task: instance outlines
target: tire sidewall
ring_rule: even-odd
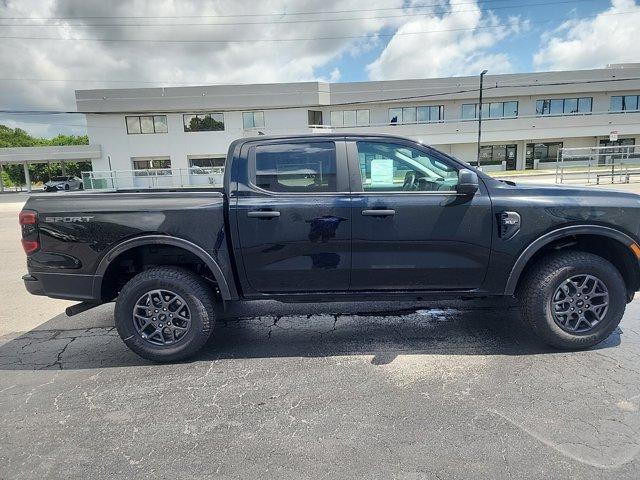
[[[586,345],[592,345],[598,343],[606,338],[614,331],[623,315],[626,304],[626,295],[623,279],[614,267],[598,262],[591,264],[567,265],[551,274],[551,280],[540,293],[540,318],[544,320],[545,325],[557,339],[560,347],[564,347],[565,343],[573,346]],[[594,329],[584,333],[573,334],[564,330],[555,322],[552,312],[552,299],[558,287],[567,279],[577,275],[586,275],[584,274],[594,275],[604,283],[609,293],[609,306],[604,319]]]
[[[127,346],[135,352],[144,357],[156,360],[170,360],[180,357],[185,353],[198,348],[204,344],[210,333],[210,327],[206,327],[213,319],[205,323],[205,316],[209,316],[207,309],[200,298],[189,289],[184,287],[177,282],[160,278],[147,278],[138,280],[134,279],[124,287],[117,299],[115,310],[116,327],[119,334]],[[143,339],[134,326],[133,317],[133,309],[138,300],[146,293],[158,289],[167,289],[181,296],[188,305],[191,316],[191,326],[181,339],[170,345],[154,345]],[[201,340],[205,336],[205,341]]]

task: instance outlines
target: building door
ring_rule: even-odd
[[[506,145],[506,170],[515,170],[516,168],[517,149],[517,145],[513,144],[514,145]]]
[[[540,163],[553,163],[557,161],[559,152],[563,147],[563,142],[548,142],[546,143],[530,143],[526,145],[525,168],[527,169],[531,169],[535,168],[535,159]]]

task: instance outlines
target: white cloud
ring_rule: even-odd
[[[637,62],[639,58],[637,50],[640,39],[640,6],[636,5],[635,0],[612,0],[610,8],[594,17],[589,19],[567,21],[554,31],[546,33],[542,38],[541,46],[534,56],[533,62],[535,67],[541,70],[556,70],[600,68],[609,63]]]
[[[317,70],[328,67],[343,55],[355,55],[370,48],[372,41],[354,38],[314,41],[269,42],[263,41],[227,42],[231,39],[249,40],[326,37],[347,37],[371,35],[394,23],[379,12],[358,13],[358,8],[372,9],[403,6],[403,0],[324,0],[320,6],[315,0],[220,0],[143,1],[115,0],[99,2],[80,0],[0,0],[0,18],[4,18],[3,23],[46,24],[54,27],[3,27],[1,36],[125,39],[129,38],[219,40],[223,43],[152,43],[81,41],[53,41],[14,39],[0,39],[0,77],[26,79],[19,81],[0,80],[0,106],[13,109],[75,109],[74,89],[164,86],[172,84],[259,83],[314,80],[318,78]],[[305,12],[355,10],[341,15],[296,16],[228,17],[233,14],[272,14],[278,12]],[[164,25],[153,27],[98,27],[94,24],[135,23],[159,23]],[[76,20],[10,20],[5,17],[94,17]],[[196,23],[279,22],[290,20],[296,22],[247,25],[183,25]],[[376,18],[329,22],[309,22],[304,20],[323,18],[368,17]],[[334,69],[329,76],[332,80],[340,79],[340,70]],[[188,18],[144,18],[144,16],[188,16]],[[101,18],[112,16],[129,16],[128,20]],[[29,122],[30,117],[13,118],[15,122]],[[68,80],[40,82],[27,79]],[[128,83],[121,80],[156,83]]]
[[[475,74],[484,68],[490,68],[492,73],[504,73],[512,70],[511,59],[505,54],[492,54],[487,51],[509,35],[517,33],[527,25],[517,17],[512,17],[506,22],[508,26],[501,24],[499,18],[490,12],[483,12],[477,3],[465,4],[463,9],[454,7],[447,2],[442,2],[442,13],[425,17],[419,17],[402,25],[376,60],[367,66],[369,77],[374,80],[429,77]],[[424,31],[433,32],[426,34],[415,34]]]

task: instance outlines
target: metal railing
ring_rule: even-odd
[[[605,181],[609,183],[629,183],[632,177],[640,174],[640,146],[634,145],[623,145],[617,146],[563,148],[558,150],[556,165],[556,183],[563,183],[572,182],[576,183],[599,184]]]
[[[224,167],[193,167],[187,168],[144,169],[128,170],[94,171],[82,172],[82,179],[85,188],[95,190],[140,188],[155,189],[182,187],[201,187],[205,186],[218,187],[223,186]]]

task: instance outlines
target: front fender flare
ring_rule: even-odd
[[[512,268],[507,281],[504,294],[509,296],[514,295],[518,281],[527,263],[533,256],[537,252],[546,245],[556,240],[574,235],[585,234],[605,236],[617,240],[628,247],[636,242],[630,236],[618,230],[608,227],[596,225],[574,225],[560,228],[547,233],[530,244],[520,255]]]
[[[234,287],[233,282],[229,285],[220,267],[213,257],[206,251],[197,245],[189,241],[180,238],[163,235],[146,235],[126,240],[113,247],[101,260],[97,267],[93,283],[92,289],[96,298],[101,298],[102,280],[108,267],[114,259],[124,252],[133,248],[144,245],[169,245],[182,248],[192,253],[201,259],[214,275],[223,300],[232,300],[237,298],[237,294]]]

